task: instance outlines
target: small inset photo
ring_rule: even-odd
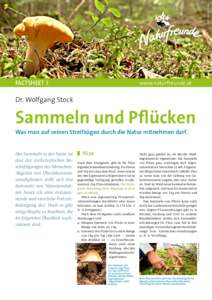
[[[192,243],[176,243],[172,244],[168,243],[139,243],[139,274],[142,275],[197,275],[197,262],[198,244]]]
[[[76,248],[77,246],[77,284],[80,285],[105,285],[106,283],[106,243],[77,243]]]

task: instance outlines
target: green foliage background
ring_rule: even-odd
[[[197,245],[195,244],[190,244],[186,246],[188,247],[181,246],[183,247],[174,247],[174,248],[178,253],[183,260],[184,263],[182,268],[179,269],[174,266],[172,261],[167,252],[165,249],[159,249],[157,250],[157,254],[163,259],[166,264],[167,268],[166,270],[158,270],[151,268],[144,271],[141,275],[197,275]]]
[[[212,58],[211,49],[203,38],[178,37],[170,39],[169,44],[162,41],[157,41],[139,50],[138,43],[141,34],[149,30],[156,31],[154,17],[164,12],[170,16],[172,24],[184,28],[196,27],[200,30],[206,30],[210,37],[212,29],[212,0],[123,0],[4,0],[0,0],[0,77],[10,78],[23,76],[22,68],[26,49],[26,40],[15,38],[12,31],[15,25],[22,21],[25,16],[42,15],[48,15],[57,19],[71,27],[75,34],[75,41],[70,45],[57,45],[53,50],[49,50],[43,62],[44,69],[34,77],[45,78],[63,78],[67,77],[76,78],[94,78],[98,77],[115,78],[148,78],[146,71],[150,72],[150,77],[157,75],[168,78],[178,77],[193,78],[211,78],[212,70]]]

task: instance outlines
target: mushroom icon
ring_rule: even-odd
[[[18,36],[26,36],[28,44],[28,47],[26,53],[26,61],[24,64],[24,72],[26,76],[31,76],[29,75],[36,74],[40,69],[40,60],[45,54],[47,49],[52,47],[56,42],[63,42],[61,43],[70,42],[73,40],[74,36],[71,30],[67,26],[56,20],[50,17],[44,16],[36,16],[34,17],[28,17],[23,20],[22,23],[18,24],[14,29],[14,33]]]
[[[102,265],[103,263],[102,259],[99,254],[96,250],[89,250],[83,255],[82,256],[80,260],[81,263],[86,263],[88,266],[88,271],[97,274],[98,270],[97,267],[98,265]]]

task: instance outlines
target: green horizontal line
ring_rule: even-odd
[[[212,79],[24,79],[20,78],[8,79],[2,78],[0,81],[0,87],[212,87]]]

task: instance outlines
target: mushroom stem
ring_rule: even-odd
[[[88,265],[88,270],[89,272],[93,272],[93,273],[97,274],[97,266],[95,262],[89,262]]]
[[[40,69],[40,58],[44,56],[46,51],[47,50],[42,47],[36,47],[31,43],[29,41],[26,55],[26,61],[24,64],[24,72],[26,76],[31,76],[29,75],[36,74]]]

